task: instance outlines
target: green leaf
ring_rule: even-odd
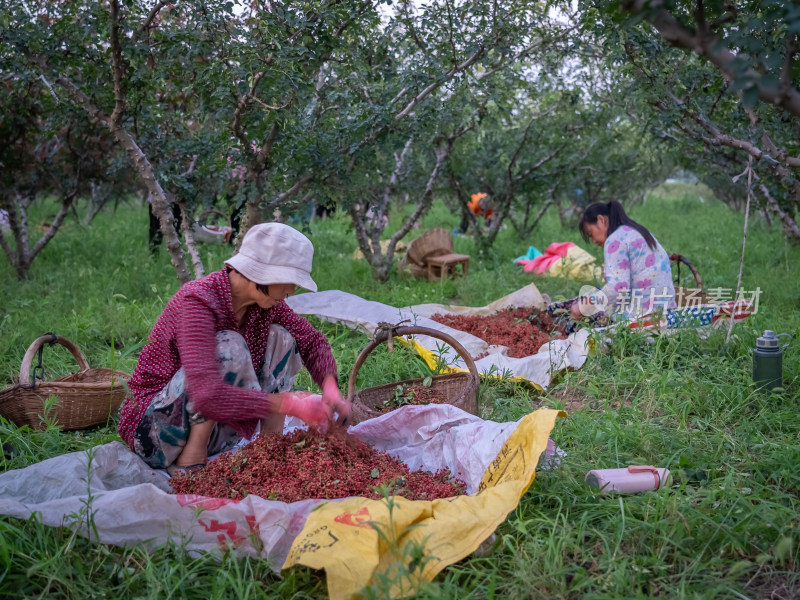
[[[370,473],[372,478],[378,478],[380,474],[379,470],[377,468],[373,468]]]

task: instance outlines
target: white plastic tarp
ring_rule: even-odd
[[[185,543],[189,550],[218,550],[221,541],[230,541],[242,551],[252,554],[256,552],[249,538],[256,524],[264,548],[263,555],[273,560],[278,569],[284,561],[292,541],[301,530],[308,514],[321,501],[307,500],[290,504],[249,496],[240,501],[172,495],[164,471],[152,469],[119,441],[94,447],[90,452],[76,452],[59,456],[19,469],[0,474],[0,513],[28,519],[35,511],[43,523],[53,526],[78,525],[86,535],[86,512],[90,511],[102,543],[154,547],[171,540]],[[377,449],[386,451],[405,462],[413,469],[436,470],[447,467],[465,479],[469,493],[474,493],[486,469],[515,427],[515,423],[499,423],[483,420],[450,405],[407,406],[349,428],[350,432]],[[198,516],[196,509],[206,510]]]
[[[475,362],[479,373],[506,374],[532,383],[543,390],[550,384],[552,374],[568,368],[577,369],[583,366],[588,354],[588,330],[578,330],[563,340],[554,340],[542,346],[537,354],[520,358],[509,357],[505,346],[493,346],[478,337],[446,326],[431,319],[434,314],[489,315],[505,308],[520,307],[545,308],[545,301],[535,285],[530,284],[483,307],[471,307],[436,304],[423,304],[400,308],[364,299],[358,296],[338,290],[299,294],[288,298],[287,303],[298,314],[311,315],[372,335],[382,322],[394,324],[406,321],[405,325],[413,324],[442,331],[460,342],[473,358],[487,354]],[[452,369],[458,371],[467,369],[464,361],[441,339],[420,335],[415,337],[413,345],[429,364],[434,364],[441,349],[443,358]]]

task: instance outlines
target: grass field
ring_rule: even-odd
[[[713,598],[784,599],[800,597],[800,403],[800,342],[796,341],[784,352],[785,393],[780,397],[755,393],[751,383],[752,349],[764,328],[800,335],[800,248],[786,244],[778,230],[751,216],[742,288],[761,291],[758,313],[736,326],[727,346],[724,331],[702,336],[691,330],[649,341],[639,334],[622,333],[578,371],[563,373],[544,394],[503,379],[484,381],[479,398],[483,414],[496,421],[513,420],[538,407],[567,408],[569,416],[558,423],[552,437],[568,455],[557,470],[543,471],[497,533],[497,541],[488,557],[473,556],[450,567],[417,593],[418,598]],[[12,384],[29,343],[49,330],[76,342],[92,365],[132,371],[151,325],[179,284],[164,250],[153,260],[147,250],[147,211],[133,204],[99,216],[88,229],[72,218],[35,262],[31,281],[18,282],[6,261],[0,267],[0,388]],[[175,545],[151,552],[98,545],[62,529],[0,516],[0,598],[325,598],[324,574],[300,567],[275,575],[264,561],[253,559],[194,557]],[[469,278],[430,283],[393,275],[385,285],[375,284],[364,261],[353,260],[354,235],[342,217],[313,222],[310,235],[316,249],[314,276],[321,290],[339,289],[398,307],[431,301],[481,306],[532,281],[512,260],[533,244],[541,249],[553,242],[575,240],[602,259],[600,248],[588,248],[575,230],[563,231],[555,213],[548,214],[530,240],[516,240],[511,229],[503,230],[490,256],[477,257],[471,238],[456,237],[455,250],[473,255]],[[630,214],[650,229],[668,251],[684,254],[698,266],[706,288],[735,288],[744,218],[714,201],[706,191],[680,184],[660,188]],[[114,426],[63,434],[53,427],[39,433],[1,422],[0,440],[16,449],[0,463],[0,471],[21,468],[45,458],[118,439]],[[622,497],[595,495],[582,480],[588,469],[650,463],[671,468],[676,480],[670,491]],[[376,385],[424,373],[423,363],[403,351],[378,357],[361,370],[360,386]],[[331,338],[343,383],[368,338],[342,327],[314,321]],[[72,371],[75,365],[65,349],[46,350],[47,379]],[[575,295],[579,283],[537,277],[536,286],[553,297]],[[422,227],[456,227],[458,218],[438,203]],[[220,268],[231,250],[221,246],[202,246],[207,272]],[[49,219],[46,209],[30,218],[32,223]],[[306,374],[298,379],[298,387],[312,385]]]

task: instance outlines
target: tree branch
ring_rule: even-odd
[[[395,115],[395,120],[398,120],[406,116],[423,100],[431,93],[447,81],[449,81],[458,73],[468,68],[478,60],[483,54],[485,50],[482,45],[472,56],[460,64],[455,66],[445,74],[443,78],[431,84],[421,91],[416,97],[411,100],[408,105]]]
[[[122,53],[119,35],[120,26],[119,19],[119,5],[118,0],[110,0],[110,17],[111,23],[110,38],[112,61],[113,84],[115,103],[114,109],[110,118],[110,124],[112,128],[120,127],[121,121],[125,107],[125,98],[123,87]]]
[[[405,219],[399,230],[392,235],[387,249],[387,256],[393,255],[397,244],[411,229],[418,220],[428,209],[432,202],[432,197],[434,186],[438,178],[439,174],[453,147],[453,143],[449,140],[438,145],[434,149],[436,160],[434,166],[429,176],[424,192],[418,201],[414,212]]]
[[[402,2],[403,11],[405,18],[404,23],[408,29],[416,45],[423,53],[426,57],[430,58],[430,53],[427,46],[419,38],[413,24],[413,21],[410,16],[408,10],[408,0]]]
[[[277,121],[272,124],[270,131],[261,147],[259,149],[255,157],[257,166],[258,166],[259,170],[264,169],[268,161],[275,143],[277,139],[279,128]]]
[[[263,71],[254,75],[252,83],[248,92],[239,97],[234,112],[232,124],[233,132],[242,144],[243,152],[248,155],[252,156],[253,152],[248,139],[243,130],[241,120],[244,111],[249,104],[261,79],[265,76],[265,72]]]
[[[146,33],[146,35],[149,35],[148,31],[151,27],[153,22],[162,8],[170,3],[171,0],[159,0],[154,6],[151,10],[147,17],[140,27],[140,31]]]
[[[730,81],[743,78],[753,82],[758,91],[759,99],[784,109],[796,116],[800,116],[800,91],[793,87],[777,89],[763,85],[764,76],[752,67],[742,72],[737,68],[737,63],[749,59],[747,54],[731,52],[718,37],[712,34],[694,34],[685,28],[664,6],[664,0],[622,0],[622,7],[634,15],[645,14],[646,20],[652,24],[666,41],[674,46],[692,51],[710,61]]]
[[[80,88],[67,77],[57,76],[54,82],[67,91],[72,100],[86,112],[90,121],[98,123],[108,128],[125,149],[134,167],[150,192],[153,203],[154,213],[158,215],[162,232],[171,256],[171,260],[180,282],[185,283],[190,280],[181,245],[171,221],[166,195],[157,178],[151,164],[132,136],[119,122],[115,125],[110,118],[101,111]],[[32,54],[26,54],[28,59],[45,71],[50,71],[43,57]]]
[[[386,214],[390,201],[391,193],[396,187],[400,179],[400,175],[407,155],[411,147],[414,137],[410,137],[405,143],[403,148],[399,154],[395,153],[395,167],[384,190],[383,198],[382,202],[378,205],[376,212],[376,217],[381,220]]]
[[[763,183],[758,186],[767,203],[769,209],[773,211],[778,217],[786,234],[795,241],[800,241],[800,228],[795,218],[782,209],[779,204],[772,195],[767,187]]]
[[[299,178],[290,188],[276,196],[270,204],[272,206],[279,206],[298,193],[314,176],[310,173],[306,173]]]

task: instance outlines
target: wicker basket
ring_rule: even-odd
[[[716,298],[704,292],[701,276],[692,262],[682,255],[678,254],[673,254],[668,258],[676,263],[677,271],[675,278],[674,288],[676,295],[676,299],[679,303],[679,309],[681,304],[685,302],[692,303],[707,303],[714,302]],[[687,265],[695,281],[695,288],[688,288],[680,285],[681,281],[680,270],[681,263]]]
[[[452,347],[462,358],[469,369],[469,373],[456,373],[431,376],[431,390],[448,398],[448,403],[472,414],[477,414],[477,391],[479,383],[479,376],[473,359],[460,343],[450,336],[434,329],[418,326],[380,328],[373,339],[361,352],[357,358],[349,378],[348,391],[348,398],[352,403],[348,424],[354,425],[362,421],[379,416],[385,402],[393,397],[397,385],[421,385],[425,379],[418,378],[391,383],[356,391],[355,386],[358,372],[367,357],[375,347],[385,341],[390,341],[393,337],[415,334],[428,335],[442,340]]]
[[[63,430],[77,430],[105,423],[119,407],[127,394],[126,383],[129,377],[127,373],[105,368],[90,368],[84,355],[73,343],[59,336],[48,334],[37,339],[30,345],[21,363],[19,381],[16,385],[0,391],[0,415],[20,426],[27,425],[35,429],[43,429],[44,403],[51,394],[60,399],[51,412]],[[72,353],[81,371],[50,381],[35,381],[30,385],[30,373],[34,355],[39,351],[39,367],[41,363],[41,351],[45,343],[62,345]]]
[[[408,249],[406,255],[409,264],[415,264],[420,267],[426,267],[425,261],[426,257],[448,254],[453,252],[453,244],[452,235],[450,231],[443,228],[432,228],[424,233],[418,238],[409,243]]]

